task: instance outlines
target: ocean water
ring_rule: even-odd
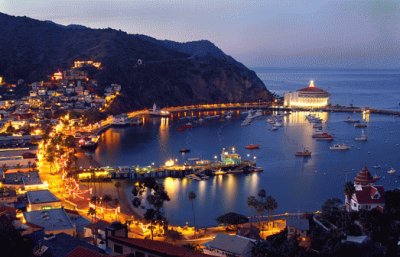
[[[191,221],[191,206],[187,195],[191,191],[196,193],[195,207],[197,224],[201,226],[214,225],[216,217],[230,211],[251,215],[255,212],[247,207],[246,199],[250,195],[255,195],[262,188],[278,200],[278,207],[276,213],[318,210],[326,198],[335,197],[343,198],[343,186],[346,181],[351,181],[365,164],[372,173],[381,177],[379,183],[390,189],[397,188],[400,184],[400,138],[397,133],[400,129],[400,118],[392,116],[374,115],[363,117],[359,114],[337,113],[318,113],[324,120],[324,127],[336,137],[334,143],[318,142],[311,138],[313,128],[304,118],[305,112],[296,112],[285,118],[283,127],[276,131],[268,131],[269,125],[265,121],[268,116],[264,116],[246,127],[240,126],[244,116],[237,115],[230,121],[208,121],[201,126],[180,133],[175,129],[185,122],[179,119],[167,119],[149,118],[141,127],[111,128],[101,135],[99,146],[93,155],[103,165],[148,165],[153,162],[158,166],[170,158],[177,159],[182,163],[189,158],[197,157],[205,159],[212,159],[219,154],[222,148],[235,146],[239,154],[244,158],[256,158],[258,166],[265,168],[263,173],[246,175],[242,174],[211,177],[208,181],[194,181],[187,179],[167,178],[162,181],[172,200],[165,205],[166,214],[171,223],[181,225]],[[392,71],[358,71],[294,70],[262,69],[256,71],[271,91],[280,94],[285,91],[297,89],[307,85],[310,79],[315,80],[316,85],[331,92],[333,103],[392,109],[397,109],[400,96],[400,75]],[[353,139],[361,134],[361,130],[343,122],[349,115],[358,119],[366,118],[369,127],[364,130],[369,142],[358,142]],[[343,142],[351,146],[349,151],[329,151],[330,144]],[[305,147],[312,151],[312,157],[308,159],[296,158],[293,154]],[[243,148],[250,143],[261,144],[261,149],[251,151]],[[183,155],[178,152],[183,146],[192,150],[189,154]],[[386,172],[392,167],[399,171],[391,176]],[[372,169],[375,164],[380,164],[382,169]]]
[[[368,70],[356,69],[352,70],[336,69],[289,69],[267,68],[254,68],[254,70],[270,91],[280,95],[287,91],[293,91],[308,86],[310,80],[314,80],[315,85],[326,90],[331,93],[331,103],[335,104],[346,105],[352,105],[362,107],[370,107],[395,110],[400,108],[400,70]]]

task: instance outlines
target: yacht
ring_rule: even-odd
[[[263,115],[262,110],[261,111],[260,109],[256,111],[252,117],[253,118],[259,117]]]
[[[392,168],[386,172],[389,174],[393,174],[397,171],[393,168]]]
[[[272,126],[268,129],[272,131],[277,131],[279,128],[275,126]]]
[[[330,147],[330,150],[347,150],[351,148],[347,145],[348,144],[343,143],[341,144],[335,144]]]
[[[115,126],[126,126],[130,124],[130,122],[127,114],[121,114],[119,115],[113,116],[112,119],[112,125]]]
[[[379,164],[377,164],[372,167],[375,169],[380,169],[381,167],[381,165]]]
[[[281,127],[284,125],[282,124],[284,123],[277,121],[273,124],[273,127]]]
[[[295,156],[298,157],[311,157],[311,151],[308,151],[310,150],[304,148],[304,150],[302,151],[296,152]]]
[[[361,121],[359,120],[354,119],[350,116],[348,116],[347,120],[344,121],[347,123],[358,123]]]
[[[367,141],[368,140],[366,134],[365,136],[363,129],[362,132],[360,136],[355,138],[356,141]]]
[[[216,175],[225,175],[227,172],[220,169],[216,171],[213,171],[213,174]]]
[[[367,123],[357,123],[353,125],[355,126],[353,127],[358,128],[366,128],[367,127]]]
[[[259,149],[260,147],[260,145],[258,144],[250,144],[246,146],[245,147],[245,148],[250,150]]]
[[[199,181],[202,180],[200,177],[194,174],[189,174],[185,176],[186,178]]]

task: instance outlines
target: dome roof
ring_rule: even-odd
[[[329,93],[326,91],[322,89],[317,87],[314,85],[314,81],[312,80],[311,79],[309,86],[298,90],[296,91],[310,93],[324,94],[328,96],[329,96]]]

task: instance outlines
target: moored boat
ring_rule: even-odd
[[[245,147],[245,148],[250,150],[259,149],[260,147],[260,145],[258,144],[250,144],[246,146]]]
[[[363,130],[362,131],[362,132],[360,136],[355,138],[356,141],[367,141],[368,139]]]
[[[295,156],[298,157],[311,157],[311,151],[310,151],[307,149],[303,149],[303,151],[299,151],[295,153]]]
[[[192,150],[185,148],[183,148],[178,151],[181,153],[188,153]]]
[[[397,171],[393,168],[392,168],[386,172],[389,174],[393,174]]]
[[[347,150],[351,148],[347,145],[348,144],[343,143],[341,144],[335,144],[330,147],[330,150]]]
[[[220,169],[212,172],[214,173],[212,174],[217,175],[223,175],[227,174],[227,172]]]

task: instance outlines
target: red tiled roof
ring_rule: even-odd
[[[66,257],[108,257],[108,255],[96,252],[92,250],[82,247],[77,247],[65,256]]]
[[[315,92],[322,93],[326,93],[328,92],[320,88],[316,87],[306,87],[301,89],[300,89],[297,91],[306,92]]]
[[[208,257],[210,256],[200,253],[196,253],[190,250],[180,246],[176,246],[171,244],[160,241],[142,239],[130,238],[112,237],[108,239],[131,247],[140,249],[144,251],[148,251],[157,254],[161,254],[162,256],[181,257]]]
[[[367,185],[372,184],[378,180],[380,179],[377,177],[373,177],[369,171],[368,171],[367,167],[364,166],[360,172],[359,172],[354,180],[355,185],[356,184],[363,185]]]
[[[355,196],[358,203],[359,204],[384,204],[384,190],[383,186],[362,186],[361,189],[363,190],[356,190],[355,192]],[[380,197],[376,199],[372,197],[374,196],[376,192],[378,192],[380,196]]]

